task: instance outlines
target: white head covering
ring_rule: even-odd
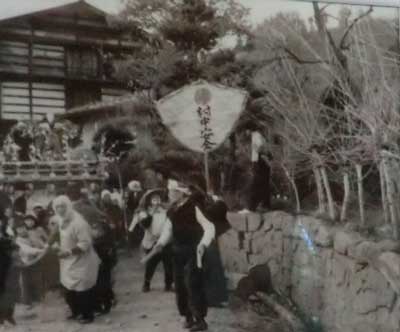
[[[117,192],[113,192],[111,195],[111,199],[112,201],[116,200],[118,202],[118,206],[121,207],[122,207],[122,200],[123,202],[122,198],[121,194],[120,194]]]
[[[64,220],[68,219],[72,216],[74,212],[73,205],[70,199],[65,195],[60,195],[53,200],[52,206],[54,210],[56,215],[57,215]],[[66,216],[65,217],[59,216],[57,212],[56,207],[61,205],[65,205],[67,210]]]
[[[46,204],[39,202],[34,202],[32,205],[32,209],[39,208],[45,209]]]
[[[190,195],[190,189],[184,184],[172,179],[169,179],[168,182],[168,190],[174,190],[179,191],[187,195]]]
[[[133,180],[128,183],[128,188],[129,190],[134,192],[135,191],[142,191],[141,183],[139,181]]]
[[[107,190],[103,190],[101,193],[101,199],[103,200],[106,195],[110,195],[111,198],[111,192]]]

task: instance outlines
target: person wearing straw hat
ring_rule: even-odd
[[[174,263],[174,277],[177,306],[181,316],[185,317],[184,327],[193,332],[207,330],[208,328],[205,318],[207,314],[207,304],[204,279],[203,262],[203,257],[205,252],[215,237],[215,226],[205,217],[189,187],[174,180],[169,180],[168,185],[169,198],[172,204],[167,213],[172,225],[172,239]]]
[[[153,189],[146,192],[143,196],[139,204],[139,212],[134,215],[129,231],[133,232],[134,228],[138,225],[144,229],[144,236],[142,242],[142,246],[147,256],[143,260],[146,264],[143,288],[142,289],[143,292],[149,292],[151,281],[158,264],[162,261],[164,269],[165,292],[172,289],[173,278],[172,255],[169,243],[171,239],[172,226],[170,221],[167,216],[166,210],[161,206],[161,200],[164,190],[160,189]]]

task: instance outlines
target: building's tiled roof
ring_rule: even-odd
[[[40,13],[41,12],[56,9],[74,4],[85,3],[100,13],[101,12],[105,13],[100,9],[91,5],[90,3],[82,0],[38,0],[32,1],[20,0],[16,0],[10,5],[0,4],[0,22],[3,21],[23,16]]]
[[[64,119],[79,117],[87,115],[91,115],[97,112],[102,111],[113,111],[117,110],[125,105],[129,106],[130,105],[134,104],[139,101],[138,96],[130,94],[126,94],[126,95],[119,97],[113,99],[109,101],[101,101],[70,109],[65,113],[57,115],[57,118],[66,118]]]

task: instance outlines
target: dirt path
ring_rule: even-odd
[[[33,308],[37,316],[29,318],[22,312],[21,307],[17,307],[16,318],[19,327],[0,327],[0,331],[25,332],[129,332],[179,332],[187,331],[182,328],[181,319],[177,313],[173,293],[167,293],[163,291],[162,272],[162,266],[159,267],[155,276],[150,293],[142,293],[141,289],[143,277],[143,266],[140,265],[138,255],[130,258],[122,257],[116,269],[116,294],[119,302],[109,315],[97,318],[93,324],[85,325],[65,320],[67,312],[66,305],[58,294],[49,294],[45,306]],[[208,316],[209,332],[237,332],[241,331],[236,327],[234,315],[227,309],[219,309],[211,308]]]

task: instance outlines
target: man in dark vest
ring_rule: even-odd
[[[207,302],[204,282],[203,257],[206,249],[208,248],[215,237],[215,226],[206,218],[202,212],[188,187],[174,180],[170,180],[168,184],[169,197],[172,204],[167,214],[172,224],[172,240],[174,259],[175,290],[177,305],[180,315],[185,317],[184,327],[192,331],[202,331],[207,330],[207,324],[205,320],[207,312]]]

